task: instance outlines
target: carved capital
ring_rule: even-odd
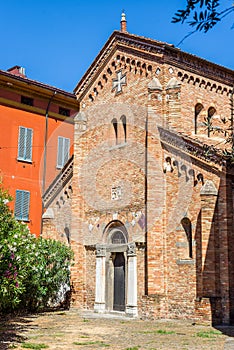
[[[202,187],[200,193],[201,196],[216,196],[218,195],[218,191],[214,184],[211,180],[207,180],[203,186]]]
[[[105,246],[97,245],[96,248],[96,257],[105,257],[106,255],[106,248]]]
[[[84,112],[81,112],[77,113],[77,114],[74,119],[75,126],[75,130],[80,131],[78,132],[82,132],[86,130],[87,126],[87,118]]]
[[[160,91],[158,92],[162,91],[162,86],[158,78],[154,77],[153,78],[148,85],[148,90],[151,91]]]
[[[136,247],[135,243],[129,243],[127,246],[127,256],[136,256]]]

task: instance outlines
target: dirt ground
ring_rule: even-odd
[[[72,309],[68,311],[63,311],[49,312],[35,315],[19,316],[12,318],[0,318],[0,350],[13,349],[54,349],[72,350],[75,349],[99,349],[103,348],[127,350],[140,350],[144,349],[153,350],[157,350],[161,349],[172,350],[176,349],[181,350],[219,350],[234,349],[234,327],[223,327],[215,328],[205,324],[195,324],[191,321],[167,320],[160,320],[152,321],[139,319],[135,320],[113,315],[111,317],[107,315],[100,316],[90,312],[82,312],[76,309]]]

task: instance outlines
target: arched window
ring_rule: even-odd
[[[193,257],[192,246],[192,227],[190,219],[186,217],[184,217],[181,221],[181,225],[182,225],[186,234],[187,239],[188,243],[188,250],[189,258],[191,258]]]
[[[195,114],[194,118],[195,117],[194,123],[195,131],[194,129],[195,134],[198,134],[198,128],[200,123],[199,116],[201,112],[203,109],[203,105],[201,103],[197,103],[195,106]]]
[[[126,142],[127,138],[127,134],[126,121],[126,116],[124,115],[122,115],[120,119],[122,123],[123,131],[123,142]]]
[[[211,120],[214,115],[216,112],[216,111],[214,107],[210,107],[208,110],[207,115],[207,134],[209,138],[210,136],[211,131],[212,127],[212,123]]]
[[[114,127],[115,139],[117,145],[118,143],[118,124],[116,119],[115,117],[112,121],[113,129]]]
[[[126,242],[125,236],[124,236],[123,232],[122,232],[119,230],[115,230],[112,235],[111,238],[111,243],[114,244],[125,244]]]

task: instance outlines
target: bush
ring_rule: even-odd
[[[30,233],[26,225],[15,220],[6,203],[11,199],[7,193],[0,187],[0,311],[5,312],[10,312],[16,309],[23,308],[30,310],[34,310],[45,307],[56,299],[58,292],[62,285],[69,284],[70,274],[69,266],[73,257],[73,254],[70,248],[60,242],[36,237]]]

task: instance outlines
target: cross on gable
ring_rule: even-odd
[[[122,92],[122,86],[125,85],[126,85],[126,73],[122,75],[122,70],[120,70],[116,72],[116,78],[112,80],[112,92],[114,89],[116,94],[117,94],[121,92]]]

